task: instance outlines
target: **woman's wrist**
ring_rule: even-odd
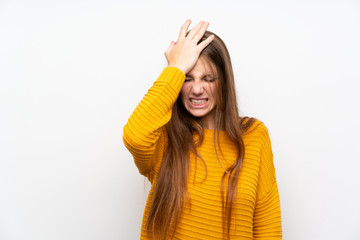
[[[168,67],[173,67],[177,68],[185,74],[186,74],[185,69],[184,67],[178,64],[169,64]]]

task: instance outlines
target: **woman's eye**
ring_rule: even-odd
[[[214,79],[205,79],[206,82],[214,82],[216,80]]]
[[[185,81],[186,82],[188,82],[192,80],[190,78],[186,78]]]

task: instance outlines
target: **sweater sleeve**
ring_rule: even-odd
[[[170,120],[172,112],[172,107],[178,96],[185,78],[185,74],[177,68],[173,67],[166,67],[133,112],[123,130],[123,140],[125,145],[132,155],[133,155],[135,163],[140,173],[145,176],[151,181],[151,175],[157,163],[156,161],[160,157],[153,157],[157,150],[163,151],[165,134],[164,126]]]
[[[276,179],[271,143],[267,128],[262,123],[258,126],[261,138],[261,152],[259,176],[257,200],[254,215],[254,221],[253,225],[254,239],[258,239],[275,240],[282,239],[281,213],[280,208],[280,202]]]

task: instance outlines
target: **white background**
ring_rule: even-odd
[[[264,122],[270,131],[281,201],[284,239],[299,240],[310,239],[360,239],[360,126],[360,83],[360,1],[331,1],[234,1],[82,1],[78,0],[46,1],[15,1],[0,0],[0,240],[99,240],[138,239],[143,211],[149,186],[137,170],[130,155],[122,143],[122,129],[133,110],[166,64],[163,54],[171,40],[176,40],[180,26],[188,18],[193,20],[192,26],[200,20],[210,20],[210,30],[220,35],[229,48],[235,72],[240,110],[242,114],[256,117]]]

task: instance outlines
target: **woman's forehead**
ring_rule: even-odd
[[[187,76],[198,77],[213,76],[217,76],[217,71],[215,65],[211,61],[206,58],[201,56],[197,61],[194,67],[190,72],[186,74]]]

